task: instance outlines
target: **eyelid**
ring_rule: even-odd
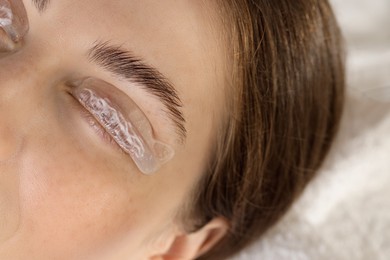
[[[0,0],[0,51],[2,52],[15,50],[23,38],[27,33],[29,29],[29,24],[27,14],[22,0],[15,0],[11,1],[5,0]]]
[[[113,86],[104,81],[92,78],[87,78],[76,83],[72,93],[75,97],[96,119],[126,153],[129,154],[141,172],[145,174],[151,174],[155,172],[165,163],[173,157],[174,153],[173,149],[168,145],[155,139],[152,127],[149,121],[142,111],[131,98]]]

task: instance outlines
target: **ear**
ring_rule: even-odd
[[[170,244],[167,250],[158,255],[156,255],[150,258],[152,260],[186,260],[195,259],[208,251],[220,241],[226,234],[229,226],[227,222],[222,218],[214,218],[202,228],[192,233],[186,234],[182,234],[176,235]]]

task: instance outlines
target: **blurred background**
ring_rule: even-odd
[[[318,176],[308,187],[300,199],[278,225],[273,228],[266,236],[244,252],[232,260],[329,260],[347,259],[362,260],[390,260],[390,0],[330,0],[343,31],[347,46],[347,80],[348,90],[346,107],[340,133],[327,160],[320,171]]]
[[[390,86],[390,0],[330,0],[334,7],[337,16],[343,30],[348,48],[348,56],[349,87],[355,90],[363,90],[377,88],[384,86]]]

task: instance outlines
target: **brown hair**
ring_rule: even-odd
[[[233,58],[233,83],[230,87],[229,112],[221,129],[214,157],[210,168],[196,189],[194,217],[201,224],[215,217],[223,217],[231,223],[229,233],[217,246],[200,259],[225,259],[243,248],[266,232],[287,210],[313,176],[323,160],[337,131],[342,110],[344,97],[344,67],[340,32],[328,1],[323,0],[222,0],[220,4],[225,9],[227,29],[233,39],[233,45],[230,50]]]

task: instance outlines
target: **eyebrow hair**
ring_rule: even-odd
[[[181,110],[182,108],[182,103],[178,95],[176,90],[169,80],[155,68],[147,64],[139,58],[134,56],[131,52],[123,49],[119,46],[109,45],[109,42],[96,42],[93,47],[88,51],[89,61],[96,63],[108,71],[118,76],[127,80],[132,83],[138,83],[151,94],[159,99],[167,110],[165,111],[170,119],[174,124],[181,143],[183,143],[186,137],[185,119]]]
[[[36,7],[41,14],[45,9],[46,9],[48,5],[50,0],[32,0],[33,3]]]

